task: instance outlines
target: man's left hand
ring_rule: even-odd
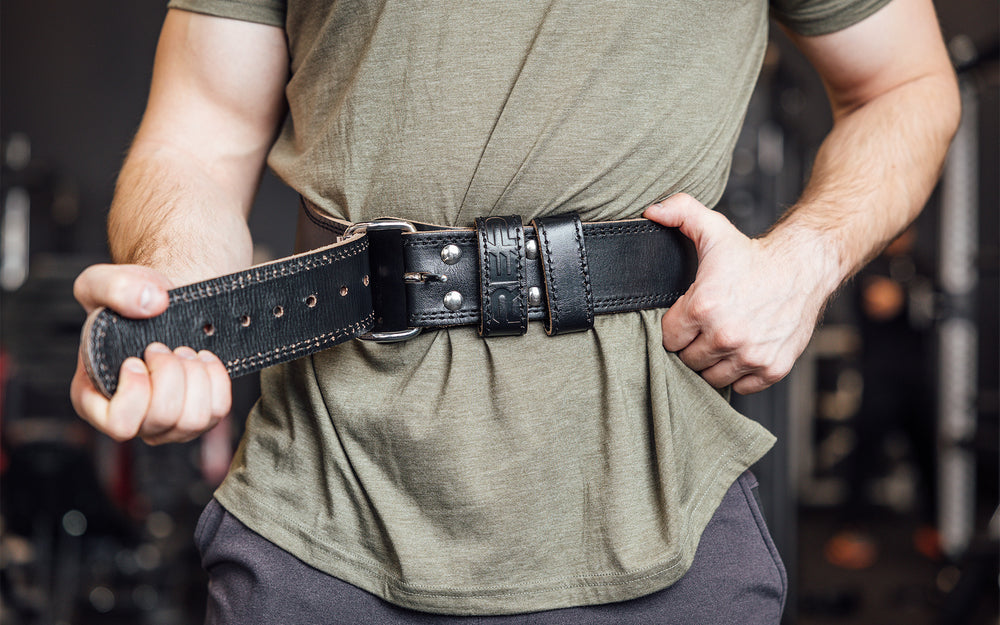
[[[758,392],[774,384],[786,375],[809,341],[830,290],[825,255],[807,240],[778,242],[767,237],[750,239],[737,230],[723,215],[707,208],[689,195],[677,194],[648,208],[643,216],[665,226],[679,228],[696,246],[699,262],[695,282],[662,317],[663,345],[715,387],[731,385],[735,392],[743,394]]]

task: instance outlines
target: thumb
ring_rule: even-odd
[[[688,194],[679,193],[650,206],[644,211],[643,216],[664,226],[678,228],[683,234],[694,242],[700,257],[710,248],[718,235],[733,227],[724,216],[708,208]]]
[[[162,313],[168,306],[168,291],[171,287],[169,280],[162,274],[147,267],[135,265],[118,265],[100,264],[88,267],[77,278],[74,284],[74,295],[88,313],[99,307],[107,307],[127,317],[134,318],[148,318]]]

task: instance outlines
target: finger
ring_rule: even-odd
[[[127,440],[135,436],[149,401],[149,381],[148,372],[143,362],[136,358],[129,358],[124,361],[119,374],[119,384],[114,396],[109,400],[94,387],[84,370],[81,361],[71,384],[71,400],[76,411],[81,417],[100,431],[119,441]]]
[[[700,372],[701,376],[712,386],[716,388],[723,388],[732,384],[738,380],[748,378],[747,371],[732,359],[724,359],[701,371]]]
[[[189,347],[179,347],[173,351],[184,372],[184,403],[175,426],[149,441],[155,444],[167,442],[182,442],[191,440],[209,428],[211,417],[211,387],[205,367],[198,358],[198,354]]]
[[[662,337],[663,346],[667,351],[678,352],[684,349],[698,338],[701,328],[701,323],[690,314],[689,307],[690,297],[684,294],[665,312],[661,319]]]
[[[103,431],[107,420],[108,407],[111,402],[93,386],[84,368],[82,356],[78,355],[78,365],[71,383],[71,402],[76,413],[82,418],[99,430]]]
[[[719,213],[708,208],[689,195],[683,193],[679,193],[649,207],[644,211],[643,216],[655,222],[665,226],[679,228],[682,233],[694,242],[698,251],[699,259],[713,244],[713,235],[718,233],[720,228],[732,227],[726,218]]]
[[[725,358],[729,354],[717,348],[707,334],[702,333],[686,347],[678,352],[678,356],[684,364],[693,370],[698,372],[702,372],[714,366]]]
[[[185,387],[184,389],[185,375],[184,368],[177,356],[161,343],[152,343],[145,349],[144,358],[151,375],[152,385],[152,393],[147,416],[140,428],[139,433],[144,440],[155,437],[174,427],[180,418],[184,405]]]
[[[148,369],[143,361],[131,356],[123,362],[119,375],[119,383],[115,393],[110,401],[108,412],[107,434],[116,440],[121,441],[130,439],[136,436],[148,410],[152,389],[151,381]]]
[[[752,356],[759,355],[760,351],[753,343],[751,335],[744,329],[744,323],[708,323],[697,338],[679,353],[682,361],[696,371],[703,371],[726,359],[732,359],[737,366],[744,367],[747,372],[751,370],[758,364],[752,361]]]
[[[774,384],[777,380],[768,380],[759,375],[754,374],[741,377],[738,381],[733,382],[732,387],[733,391],[739,394],[744,395],[756,393],[765,390]]]
[[[199,360],[203,363],[208,374],[211,386],[211,413],[214,419],[220,419],[224,417],[230,412],[232,404],[232,381],[224,365],[218,357],[205,349],[197,353]]]
[[[163,275],[149,268],[133,265],[113,265],[103,264],[90,266],[80,274],[74,283],[74,296],[88,313],[99,306],[106,306],[127,317],[138,318],[147,318],[162,313],[168,305],[168,297],[167,292],[171,286]]]

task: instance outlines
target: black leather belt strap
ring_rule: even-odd
[[[96,387],[109,397],[116,390],[120,365],[129,356],[141,356],[149,344],[160,341],[172,349],[184,344],[196,350],[209,349],[222,360],[231,376],[235,377],[318,351],[368,332],[374,324],[370,274],[368,237],[356,237],[345,242],[239,272],[171,290],[167,310],[157,317],[141,320],[125,318],[105,308],[93,310],[84,327],[82,344],[85,368]]]
[[[120,364],[129,356],[141,356],[147,345],[158,340],[171,348],[183,345],[215,352],[233,377],[306,355],[353,338],[387,341],[408,339],[424,329],[477,324],[483,337],[525,333],[528,320],[545,320],[549,334],[592,328],[594,315],[670,306],[690,286],[696,267],[695,247],[681,233],[644,219],[583,223],[574,215],[542,218],[525,228],[518,217],[477,219],[477,228],[453,228],[395,220],[351,224],[333,218],[303,200],[296,249],[309,251],[244,271],[171,290],[169,308],[155,319],[130,320],[100,308],[89,316],[82,341],[85,366],[96,387],[109,397],[115,391]]]

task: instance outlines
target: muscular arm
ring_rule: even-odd
[[[663,317],[663,344],[715,386],[731,385],[740,394],[762,390],[785,376],[806,345],[828,296],[915,218],[932,190],[960,115],[957,89],[930,0],[896,0],[869,18],[838,33],[814,37],[791,36],[822,76],[834,111],[834,126],[819,150],[810,181],[802,197],[765,236],[750,241],[724,218],[685,195],[677,195],[647,209],[646,216],[666,225],[679,227],[698,247],[700,264],[694,285]]]
[[[251,263],[252,246],[246,220],[269,150],[284,112],[283,88],[287,78],[287,51],[283,31],[271,27],[173,10],[166,17],[158,46],[149,100],[143,120],[120,174],[109,218],[109,242],[115,265],[96,265],[83,272],[75,284],[76,297],[87,310],[106,305],[128,317],[152,317],[167,308],[167,288],[244,268]],[[120,440],[138,435],[153,443],[188,439],[209,428],[229,410],[232,386],[220,361],[211,354],[182,347],[172,351],[154,343],[142,359],[127,359],[122,368],[118,393],[109,401],[93,388],[79,364],[70,392],[76,411],[98,429]]]
[[[287,71],[287,55],[283,33],[275,28],[181,11],[170,11],[164,25],[157,52],[152,86],[146,113],[120,175],[109,218],[109,240],[113,259],[119,263],[137,263],[157,268],[179,285],[243,268],[250,264],[252,248],[246,221],[268,152],[284,110],[283,89]]]

